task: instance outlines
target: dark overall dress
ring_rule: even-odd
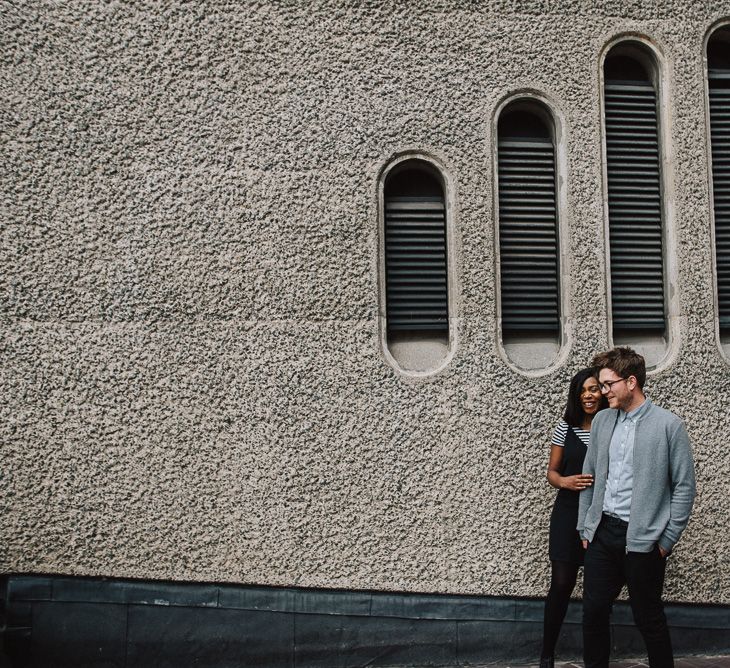
[[[583,564],[584,553],[578,533],[576,529],[578,512],[579,492],[562,489],[557,494],[550,520],[549,547],[549,560]],[[587,448],[569,425],[565,437],[560,475],[564,477],[581,473]]]

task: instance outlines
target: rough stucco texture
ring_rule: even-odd
[[[669,565],[666,595],[673,600],[730,603],[727,519],[730,508],[730,369],[716,342],[703,69],[703,37],[715,21],[730,14],[730,2],[517,2],[332,2],[131,4],[112,2],[6,4],[1,14],[2,66],[2,425],[0,570],[328,587],[540,596],[547,590],[547,518],[553,495],[544,478],[550,433],[560,415],[569,376],[607,343],[599,74],[599,56],[609,40],[626,31],[649,36],[663,55],[670,143],[666,168],[676,263],[676,355],[647,384],[651,398],[685,417],[695,447],[698,493],[694,516]],[[567,247],[563,270],[569,301],[567,359],[547,375],[532,379],[508,367],[496,345],[492,118],[504,96],[528,88],[550,98],[564,124]],[[404,149],[431,153],[445,165],[454,187],[456,353],[444,371],[427,379],[406,378],[385,362],[379,338],[377,181],[380,170]]]

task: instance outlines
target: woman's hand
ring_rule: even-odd
[[[589,474],[580,474],[561,478],[560,482],[561,484],[561,488],[579,492],[590,487],[593,483],[593,476]]]
[[[557,489],[565,489],[579,492],[591,486],[593,482],[593,476],[589,474],[581,474],[565,477],[560,475],[561,466],[563,454],[563,447],[552,444],[550,458],[548,465],[547,476],[548,482]]]

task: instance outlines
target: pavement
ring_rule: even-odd
[[[675,668],[730,668],[730,656],[725,655],[723,656],[701,656],[675,657],[674,664]],[[610,662],[610,668],[646,668],[650,665],[645,657],[640,659],[625,659],[618,661]],[[533,663],[527,664],[523,663],[491,663],[484,664],[479,668],[539,668],[539,663]],[[583,662],[556,662],[555,668],[583,668]]]

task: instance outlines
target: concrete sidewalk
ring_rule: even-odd
[[[730,656],[724,655],[722,656],[701,656],[681,657],[675,658],[675,668],[730,668]],[[649,665],[645,657],[638,659],[626,659],[615,661],[610,663],[610,668],[647,668]],[[483,664],[478,668],[539,668],[539,664],[535,663],[526,664],[522,663],[491,663],[487,664]],[[583,668],[583,662],[560,662],[555,664],[555,668]]]

